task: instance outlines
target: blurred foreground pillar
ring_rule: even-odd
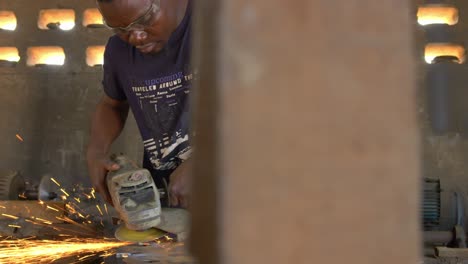
[[[283,263],[372,264],[417,264],[419,253],[419,137],[416,121],[415,84],[412,48],[412,18],[407,0],[301,0],[297,1],[247,0],[198,0],[196,4],[198,10],[195,53],[199,71],[195,104],[197,133],[192,235],[191,248],[202,264],[220,263],[233,264]]]

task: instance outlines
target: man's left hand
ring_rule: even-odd
[[[192,176],[192,169],[191,158],[179,165],[175,171],[170,175],[169,190],[169,198],[170,206],[188,208],[190,203],[190,192]]]

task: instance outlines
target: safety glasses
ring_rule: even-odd
[[[132,31],[143,31],[148,27],[152,25],[160,10],[160,0],[153,0],[152,3],[146,12],[141,16],[127,26],[125,27],[113,27],[108,25],[104,19],[103,20],[103,24],[117,34],[127,34]]]

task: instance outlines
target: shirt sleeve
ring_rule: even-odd
[[[112,58],[112,54],[116,52],[115,45],[111,45],[113,44],[112,38],[110,38],[106,46],[104,54],[103,74],[103,78],[102,83],[105,94],[111,98],[116,100],[123,101],[127,99],[125,93],[119,80],[118,75],[116,72],[116,65],[111,58]]]

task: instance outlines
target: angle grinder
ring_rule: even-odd
[[[140,168],[133,163],[125,155],[111,156],[111,160],[120,166],[119,170],[115,171],[110,171],[107,175],[107,185],[114,207],[119,215],[124,224],[120,225],[115,232],[115,237],[121,241],[138,242],[146,242],[154,240],[165,235],[167,233],[155,227],[162,223],[161,210],[160,194],[149,171],[145,169]]]

